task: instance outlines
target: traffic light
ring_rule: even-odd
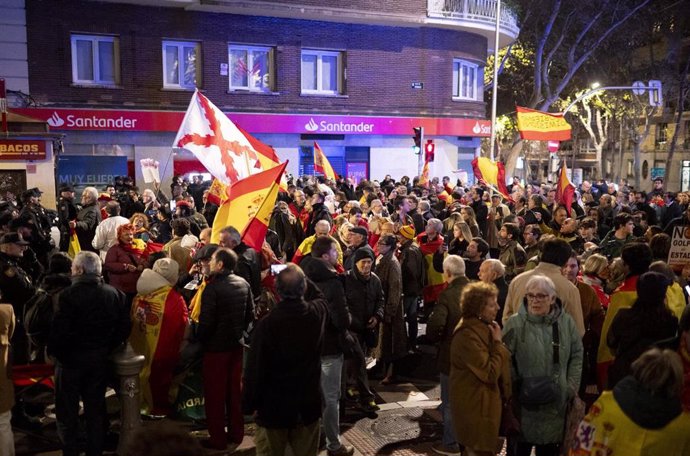
[[[421,127],[413,127],[414,134],[413,138],[414,142],[413,150],[414,148],[414,153],[418,155],[421,154],[423,139],[423,127],[419,126]]]
[[[435,155],[435,146],[433,142],[433,140],[429,139],[425,145],[425,161],[432,162],[434,161]]]

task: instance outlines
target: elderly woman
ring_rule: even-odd
[[[130,223],[134,226],[135,230],[135,239],[140,239],[147,244],[151,239],[151,235],[149,231],[149,220],[147,216],[143,213],[135,213],[129,218]]]
[[[690,414],[683,412],[681,404],[681,393],[683,385],[683,367],[680,357],[671,350],[660,350],[655,348],[643,353],[631,366],[631,375],[623,378],[613,390],[604,392],[581,423],[577,432],[578,438],[570,454],[588,456],[603,454],[634,456],[651,455],[680,456],[690,454]]]
[[[598,254],[593,254],[586,259],[582,268],[582,272],[581,281],[591,286],[596,293],[603,308],[607,309],[610,302],[610,297],[606,292],[604,288],[609,275],[609,262],[605,256]]]
[[[126,294],[128,304],[131,304],[132,300],[137,293],[136,284],[145,266],[146,261],[143,257],[144,249],[144,245],[142,241],[134,238],[135,230],[134,226],[128,223],[118,227],[117,231],[118,243],[114,245],[108,250],[104,263],[104,269],[108,272],[109,284]]]
[[[495,285],[498,291],[497,301],[499,306],[499,315],[502,315],[508,292],[508,284],[505,278],[505,267],[501,261],[496,259],[487,259],[482,262],[479,268],[478,278],[483,282]],[[501,318],[497,321],[501,326]]]
[[[524,301],[518,312],[508,319],[504,328],[504,341],[513,355],[514,394],[520,406],[521,434],[517,439],[517,456],[529,456],[534,445],[539,456],[558,455],[563,437],[567,404],[578,391],[581,378],[583,358],[583,349],[580,335],[572,317],[563,311],[552,279],[542,275],[533,275],[526,284]]]
[[[383,234],[377,244],[379,254],[377,258],[375,271],[381,281],[384,294],[384,319],[379,331],[379,360],[383,363],[385,376],[381,383],[385,385],[395,381],[394,362],[407,354],[407,334],[402,303],[402,279],[400,265],[395,255],[397,248],[397,237],[392,234]]]
[[[496,300],[498,291],[494,285],[481,282],[468,284],[464,289],[461,298],[461,321],[455,329],[451,345],[449,389],[452,420],[458,444],[465,446],[465,455],[487,456],[496,454],[503,399],[510,397],[510,353],[502,341],[501,327],[495,321],[499,308]]]

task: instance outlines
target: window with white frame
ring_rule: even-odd
[[[335,95],[343,93],[344,68],[342,52],[303,49],[301,56],[301,91],[305,94],[320,94]]]
[[[462,60],[456,59],[453,62],[453,98],[467,100],[480,100],[480,96],[483,92],[483,87],[479,88],[479,84],[483,84],[483,78],[479,65]]]
[[[273,87],[274,74],[273,65],[273,49],[269,47],[250,46],[231,44],[229,47],[229,87],[230,91],[245,90],[256,92],[273,92]]]
[[[72,34],[71,40],[73,83],[89,85],[118,85],[120,81],[119,58],[119,38],[112,36],[84,35]]]
[[[163,88],[184,89],[191,89],[201,86],[201,60],[200,43],[189,41],[163,41],[162,47],[163,59]]]

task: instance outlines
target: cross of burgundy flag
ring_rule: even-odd
[[[246,177],[264,170],[259,155],[242,131],[218,108],[196,89],[173,144],[173,148],[182,148],[191,152],[207,169],[217,180],[226,185],[231,185]]]

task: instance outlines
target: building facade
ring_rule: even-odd
[[[289,160],[288,171],[293,175],[313,173],[313,143],[317,140],[338,173],[358,179],[418,174],[421,158],[413,153],[413,127],[424,127],[425,142],[432,139],[435,147],[434,175],[469,172],[481,138],[491,135],[484,99],[484,68],[495,28],[495,2],[491,0],[434,0],[390,1],[356,0],[347,3],[323,0],[249,2],[232,0],[124,1],[75,1],[25,0],[25,9],[27,81],[29,97],[15,98],[12,108],[17,113],[47,121],[53,132],[65,133],[63,157],[57,157],[57,181],[81,184],[72,164],[81,161],[104,165],[100,157],[112,156],[112,168],[80,178],[96,185],[123,170],[135,174],[141,186],[139,160],[150,157],[159,161],[164,181],[175,173],[203,169],[189,153],[172,150],[172,143],[193,91],[197,88],[242,128],[274,147],[281,158]],[[507,45],[518,36],[514,13],[504,9],[501,19],[500,45]]]

